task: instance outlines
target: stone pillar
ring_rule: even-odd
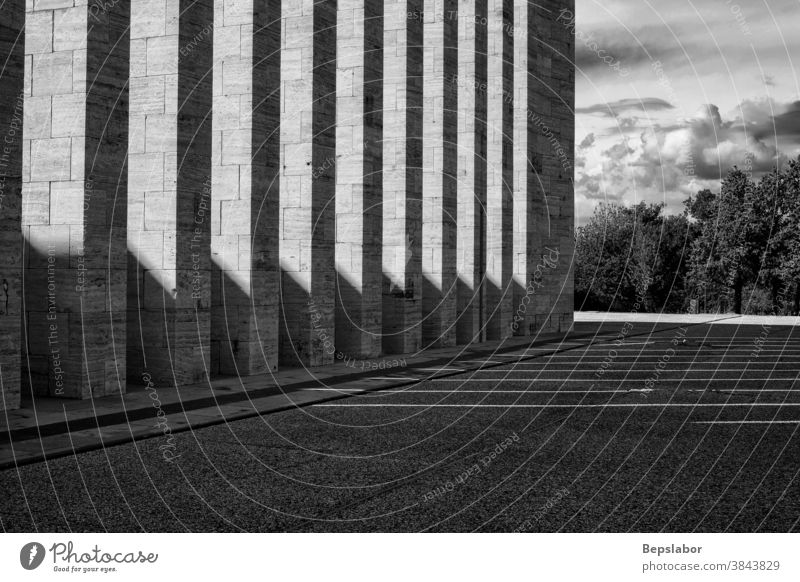
[[[528,13],[528,29],[535,42],[528,54],[536,53],[536,61],[529,61],[529,101],[532,105],[527,113],[529,127],[528,198],[530,205],[532,231],[529,240],[527,274],[528,288],[532,298],[527,307],[528,334],[566,331],[572,323],[574,305],[572,263],[574,244],[574,152],[574,43],[567,12],[561,17],[562,9],[574,13],[574,2],[546,0],[530,6]]]
[[[424,0],[423,78],[423,224],[422,228],[423,314],[423,346],[442,347],[456,345],[456,283],[457,279],[456,232],[457,204],[457,157],[458,87],[456,82],[458,62],[458,6],[456,0]]]
[[[513,216],[512,182],[513,176],[513,0],[488,0],[488,87],[487,122],[488,126],[487,151],[487,243],[486,274],[487,296],[487,339],[498,340],[510,335],[514,309],[512,288]]]
[[[0,5],[0,61],[3,65],[0,71],[0,246],[3,250],[0,254],[0,411],[20,408],[20,347],[22,343],[21,325],[22,313],[22,238],[21,234],[23,107],[24,103],[23,82],[24,49],[23,34],[25,11],[25,0],[8,0]]]
[[[486,159],[487,73],[487,0],[463,0],[459,3],[458,24],[458,162],[458,228],[457,247],[458,264],[457,343],[464,344],[481,341],[485,336],[484,321],[485,300],[484,296],[485,252]]]
[[[535,267],[534,257],[538,257],[539,252],[536,218],[537,194],[540,198],[539,177],[534,165],[537,142],[536,131],[530,114],[532,105],[535,101],[535,89],[539,81],[537,54],[537,44],[541,41],[531,34],[516,35],[514,46],[514,117],[513,138],[514,142],[513,177],[513,203],[514,209],[513,240],[513,304],[516,310],[513,317],[512,328],[514,335],[522,336],[531,334],[529,322],[533,322],[535,313],[535,289],[528,287],[529,275]],[[514,29],[527,31],[535,19],[534,5],[526,0],[514,0]]]
[[[279,238],[282,314],[280,325],[280,360],[290,365],[320,365],[332,362],[336,351],[334,323],[335,269],[335,159],[336,86],[336,1],[294,0],[282,3],[280,155],[280,193]]]
[[[213,14],[212,0],[138,0],[132,4],[131,28],[130,131],[128,168],[130,185],[128,227],[129,260],[128,341],[132,373],[146,374],[156,383],[182,385],[204,381],[210,366],[210,315],[211,129]]]
[[[551,327],[560,332],[568,330],[574,321],[574,179],[575,89],[575,46],[572,31],[556,20],[553,24],[553,32],[551,48],[551,74],[556,91],[552,92],[554,124],[558,126],[562,147],[552,152],[557,165],[553,170],[553,190],[556,200],[551,201],[557,208],[558,218],[555,222],[554,235],[549,241],[558,245],[550,247],[557,250],[558,257],[554,280],[557,296],[554,309],[559,321],[551,320]],[[566,2],[552,2],[550,15],[553,19],[566,8],[574,14],[575,10],[574,0]],[[543,253],[551,254],[550,250],[544,248]]]
[[[337,277],[335,326],[337,351],[360,358],[377,356],[381,350],[382,294],[381,290],[382,230],[383,209],[381,192],[383,101],[383,0],[339,0],[337,17],[336,136],[336,265]]]
[[[36,393],[78,398],[125,392],[126,355],[126,234],[127,177],[124,172],[127,135],[129,52],[128,26],[130,6],[128,0],[114,2],[65,0],[29,1],[26,16],[26,80],[23,182],[24,186],[23,234],[26,240],[25,304],[27,332],[27,359],[32,387]]]
[[[383,198],[383,352],[392,354],[417,352],[421,345],[422,283],[421,261],[422,241],[421,188],[422,180],[422,62],[423,0],[387,0],[385,4],[384,25],[384,114],[382,192]]]
[[[277,368],[278,341],[279,278],[277,244],[279,184],[278,180],[280,95],[280,0],[231,2],[216,0],[214,14],[213,114],[211,215],[212,301],[211,328],[212,372],[226,374],[249,375]]]

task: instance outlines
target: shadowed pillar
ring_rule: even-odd
[[[513,261],[513,201],[512,197],[513,161],[513,0],[488,0],[488,50],[487,54],[488,86],[487,123],[488,127],[487,148],[487,209],[486,276],[487,298],[487,340],[497,340],[509,336],[512,331],[513,309],[512,271]]]
[[[381,292],[382,218],[381,180],[382,160],[383,0],[339,0],[337,17],[336,138],[336,269],[337,273],[336,306],[336,350],[357,357],[375,357],[381,352],[382,296]]]
[[[211,198],[212,315],[211,338],[213,371],[225,374],[249,375],[277,368],[278,344],[279,275],[277,246],[280,89],[280,0],[240,0],[235,3],[215,0],[212,187]]]
[[[574,152],[574,43],[568,15],[574,12],[574,2],[547,0],[532,5],[528,12],[528,29],[534,43],[528,54],[535,53],[536,60],[528,63],[529,102],[533,104],[527,110],[529,145],[528,199],[531,205],[532,234],[529,238],[527,284],[531,299],[527,307],[528,333],[566,331],[572,323],[573,301],[572,259],[574,246],[574,195],[573,178]]]
[[[535,286],[528,287],[529,275],[535,268],[535,260],[539,255],[539,237],[536,220],[536,196],[540,196],[539,175],[534,166],[536,159],[536,130],[529,112],[535,101],[535,89],[540,77],[537,73],[537,40],[533,34],[517,35],[514,45],[514,125],[513,134],[514,144],[513,177],[514,235],[513,250],[514,254],[513,277],[514,296],[513,303],[517,310],[513,317],[512,328],[514,335],[522,336],[531,334],[529,322],[533,322],[535,313]],[[514,29],[528,31],[535,17],[533,4],[526,0],[514,0]]]
[[[382,344],[384,353],[413,353],[420,349],[421,342],[422,285],[421,262],[421,190],[422,178],[421,159],[422,115],[422,0],[393,0],[385,2],[384,26],[383,151],[383,335]]]
[[[211,87],[213,27],[213,8],[209,0],[140,0],[132,4],[131,49],[129,172],[130,189],[128,225],[129,259],[129,308],[128,331],[131,372],[138,374],[148,373],[156,383],[183,385],[203,381],[209,372],[210,331]]]
[[[23,76],[24,54],[23,31],[25,12],[25,0],[7,0],[0,5],[0,99],[0,249],[0,308],[0,411],[18,408],[20,404],[20,347],[22,343],[21,325],[22,313],[22,238],[21,234],[23,105]]]
[[[457,342],[464,345],[484,338],[484,299],[485,247],[486,161],[486,111],[487,97],[486,84],[487,0],[460,0],[458,17],[458,132],[458,236],[457,243],[458,269]]]
[[[24,186],[23,233],[26,240],[25,306],[27,318],[27,359],[32,385],[35,393],[77,398],[125,392],[126,362],[126,265],[125,244],[127,177],[124,169],[127,131],[129,41],[128,37],[129,5],[127,0],[110,3],[97,1],[50,0],[28,3],[26,18],[26,80],[23,182]]]
[[[336,351],[334,323],[335,271],[335,149],[336,93],[336,1],[293,0],[282,4],[280,155],[280,192],[279,239],[281,279],[280,361],[289,365],[320,365],[332,362]]]
[[[423,93],[423,221],[422,230],[423,312],[423,345],[433,347],[453,346],[456,340],[456,293],[457,270],[456,260],[457,162],[458,86],[454,81],[458,65],[458,5],[456,0],[424,0]]]

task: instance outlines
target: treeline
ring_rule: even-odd
[[[756,181],[747,173],[734,167],[723,180],[718,193],[704,189],[684,202],[684,212],[679,215],[664,215],[663,205],[640,203],[634,206],[602,205],[597,208],[588,223],[576,230],[575,275],[575,307],[579,310],[599,310],[657,312],[685,312],[765,314],[798,314],[800,306],[800,162],[799,157],[781,170],[776,169]]]

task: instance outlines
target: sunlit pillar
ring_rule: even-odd
[[[337,17],[336,138],[336,265],[337,277],[336,300],[336,351],[359,357],[375,357],[381,352],[382,282],[381,264],[382,252],[382,221],[383,209],[381,193],[383,98],[383,0],[339,0]]]
[[[486,282],[487,304],[487,339],[495,340],[504,338],[512,333],[513,305],[512,275],[513,257],[513,197],[512,193],[513,167],[513,66],[513,0],[489,0],[488,17],[487,69],[488,83],[487,124],[487,179]]]
[[[425,0],[424,5],[423,46],[423,194],[422,254],[423,290],[423,346],[442,347],[454,345],[456,340],[457,260],[456,252],[457,186],[456,176],[457,172],[458,86],[456,81],[458,62],[458,4],[456,0]]]
[[[23,152],[23,233],[26,240],[26,270],[24,284],[29,372],[34,392],[56,396],[87,398],[125,391],[126,365],[126,233],[127,176],[124,170],[128,128],[129,2],[55,0],[28,3],[25,34],[26,74]]]
[[[156,383],[182,385],[199,382],[207,378],[210,370],[210,254],[211,200],[211,130],[213,15],[211,0],[139,0],[132,3],[131,32],[130,123],[128,174],[130,187],[128,223],[129,265],[128,335],[131,372],[137,376],[146,375]]]
[[[486,123],[487,109],[486,60],[487,42],[487,0],[461,0],[459,4],[458,23],[459,34],[458,43],[458,186],[458,236],[457,240],[458,274],[457,340],[460,345],[482,340],[484,336],[484,313],[485,305],[484,292],[485,252],[486,158],[487,136]]]
[[[211,331],[212,371],[226,374],[249,375],[277,368],[278,352],[279,274],[277,244],[279,185],[278,177],[280,96],[280,0],[242,0],[234,5],[223,0],[215,0],[214,65],[211,214],[212,302]]]
[[[417,351],[421,344],[422,287],[421,254],[423,246],[421,193],[422,175],[422,60],[423,0],[386,0],[384,13],[383,138],[383,169],[382,173],[383,217],[383,290],[382,345],[385,353],[409,353]]]
[[[280,170],[279,244],[281,275],[280,360],[288,364],[320,365],[332,362],[336,354],[334,305],[335,289],[335,202],[334,198],[336,167],[335,134],[336,110],[336,1],[294,0],[282,3],[281,64]]]

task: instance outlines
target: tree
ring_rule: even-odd
[[[742,292],[746,284],[754,278],[752,257],[753,247],[748,244],[751,234],[752,204],[754,184],[746,173],[734,167],[722,182],[720,193],[715,195],[707,190],[700,191],[697,196],[686,201],[687,212],[698,224],[697,236],[692,245],[689,272],[692,293],[702,299],[704,311],[727,311],[742,312]]]
[[[576,230],[576,268],[575,273],[576,309],[684,311],[690,298],[698,298],[703,312],[714,312],[800,314],[800,160],[799,156],[782,169],[775,168],[755,182],[749,174],[734,166],[725,177],[717,194],[705,188],[686,200],[684,215],[663,216],[663,206],[642,203],[629,207],[606,205],[598,207],[587,225]]]
[[[586,225],[577,229],[576,237],[575,299],[577,309],[628,310],[635,309],[641,311],[681,309],[684,299],[684,286],[686,263],[683,259],[692,228],[685,216],[662,217],[663,205],[640,203],[634,206],[599,205]]]
[[[778,219],[780,263],[779,272],[784,285],[793,290],[793,297],[791,313],[795,315],[800,314],[800,157],[791,161],[783,174],[783,205],[782,212]]]

